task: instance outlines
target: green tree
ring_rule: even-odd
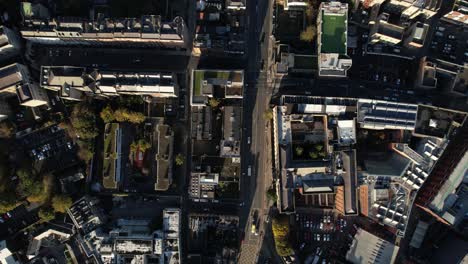
[[[8,121],[2,121],[4,122],[0,122],[0,138],[11,138],[14,133],[16,132],[16,128],[15,128],[14,124]]]
[[[26,169],[20,169],[17,171],[17,175],[19,179],[19,183],[17,187],[18,193],[23,196],[28,197],[26,196],[31,196],[38,195],[42,190],[42,186],[41,182],[36,180],[34,176]]]
[[[80,159],[86,162],[92,159],[94,155],[94,140],[91,139],[87,140],[86,140],[81,139],[77,141],[79,147],[78,156]]]
[[[139,124],[145,121],[145,117],[142,113],[138,112],[134,112],[129,110],[125,108],[118,108],[114,113],[115,120],[119,122],[128,122],[132,123]]]
[[[117,104],[122,107],[131,107],[134,105],[140,105],[144,103],[144,102],[141,96],[121,95],[117,100]]]
[[[144,122],[146,118],[145,117],[143,113],[139,112],[131,112],[129,120],[130,123],[139,124]]]
[[[269,190],[268,188],[266,195],[267,193],[267,198],[273,202],[276,202],[277,201],[277,197],[276,190],[275,188],[270,188]]]
[[[0,193],[2,193],[8,191],[10,183],[10,168],[8,162],[7,157],[1,157],[0,160]]]
[[[315,37],[316,35],[316,27],[312,25],[308,26],[307,27],[304,31],[303,30],[300,34],[300,39],[303,41],[311,42]]]
[[[115,120],[114,113],[113,109],[108,105],[100,112],[100,116],[104,123],[110,123],[114,121]]]
[[[0,213],[4,213],[13,209],[19,204],[18,201],[16,194],[15,195],[14,191],[8,190],[3,192],[2,192],[0,196]]]
[[[44,207],[39,210],[38,215],[41,220],[45,222],[47,222],[54,219],[55,218],[55,214],[51,207]]]
[[[56,122],[56,123],[60,123],[63,122],[65,118],[63,113],[61,112],[56,112],[58,113],[53,113],[50,115],[52,120]]]
[[[133,154],[134,153],[138,150],[144,152],[151,148],[151,144],[147,141],[144,139],[140,139],[137,141],[135,141],[130,144],[130,150]]]
[[[81,139],[90,139],[95,138],[98,134],[98,130],[96,126],[96,116],[93,108],[85,103],[81,103],[76,105],[75,105],[72,111],[70,118],[71,123],[77,135]]]
[[[67,209],[71,207],[72,203],[72,201],[71,197],[63,195],[57,195],[52,198],[52,207],[53,207],[55,212],[65,213]]]
[[[124,108],[118,108],[114,113],[115,120],[118,122],[126,122],[128,119],[128,110],[127,110]]]
[[[92,159],[94,155],[93,151],[92,151],[87,148],[80,148],[78,152],[78,157],[82,160],[86,162]]]
[[[208,105],[212,107],[213,108],[217,108],[219,106],[220,102],[218,99],[214,98],[210,98],[208,102]]]
[[[136,153],[136,152],[138,149],[138,144],[136,142],[132,142],[130,145],[130,149],[131,153]]]
[[[316,144],[314,147],[317,152],[319,152],[324,148],[323,144]]]
[[[151,148],[151,144],[145,140],[144,139],[140,139],[139,141],[138,139],[138,146],[140,150],[140,151],[144,152],[150,148]]]
[[[272,222],[272,229],[275,242],[275,245],[278,255],[283,256],[288,256],[293,254],[294,252],[290,244],[288,239],[289,233],[289,225],[287,217],[281,216],[277,217],[279,218],[274,218]]]
[[[180,166],[184,164],[185,162],[185,157],[180,153],[176,155],[175,162],[177,166]]]
[[[44,174],[46,175],[42,175],[42,184],[40,187],[40,191],[27,197],[27,200],[30,202],[38,203],[42,204],[48,202],[51,193],[53,188],[54,182],[54,176],[51,174]]]
[[[111,159],[117,159],[118,155],[116,152],[111,152],[113,153],[110,153],[108,157]]]
[[[271,109],[267,109],[263,114],[264,119],[267,120],[272,120],[273,118],[273,110]]]
[[[318,154],[315,152],[311,151],[310,153],[309,151],[309,157],[312,159],[317,159],[318,158]]]
[[[304,149],[303,147],[299,146],[298,145],[295,149],[296,155],[298,156],[302,156]]]
[[[325,158],[326,156],[326,152],[322,150],[322,152],[321,150],[318,154],[321,158]]]

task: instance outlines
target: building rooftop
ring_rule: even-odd
[[[444,61],[456,64],[460,66],[466,66],[468,62],[468,56],[466,56],[468,49],[468,36],[466,33],[466,28],[468,24],[468,15],[462,14],[456,11],[452,11],[439,19],[435,28],[435,32],[433,35],[430,49],[429,56]]]
[[[337,122],[337,126],[338,140],[340,144],[352,144],[356,143],[356,126],[354,118],[353,120],[338,120]]]
[[[332,1],[334,2],[321,2],[319,15],[317,19],[318,35],[318,62],[319,76],[345,77],[348,69],[352,66],[352,60],[347,54],[347,49],[348,5],[343,3]]]
[[[121,145],[121,140],[122,134],[120,127],[118,123],[111,123],[105,125],[104,140],[104,151],[102,173],[103,180],[103,184],[104,188],[109,189],[117,189],[120,181]]]
[[[208,98],[242,98],[243,92],[244,72],[241,70],[234,70],[230,71],[222,70],[194,70],[192,73],[192,82],[191,105],[204,105],[208,102]]]
[[[369,186],[367,185],[360,185],[359,188],[359,204],[360,214],[364,215],[364,216],[368,217],[369,213]]]
[[[322,3],[321,7],[322,17],[322,21],[321,30],[322,32],[320,41],[321,43],[321,53],[331,53],[346,54],[347,40],[347,18],[348,8],[347,4],[342,4],[338,2],[330,2],[328,3]]]
[[[43,5],[39,3],[34,4],[30,2],[21,2],[21,8],[20,10],[23,17],[23,19],[29,19],[36,18],[49,19],[49,10]]]
[[[73,229],[67,226],[58,225],[54,223],[54,225],[50,224],[44,229],[37,230],[33,237],[28,246],[27,253],[26,253],[28,258],[31,259],[38,256],[40,250],[42,245],[42,242],[48,239],[54,239],[59,241],[63,243],[67,239],[74,234]],[[47,242],[46,245],[47,247]]]
[[[414,248],[420,248],[425,236],[429,226],[429,223],[419,220],[416,227],[410,242],[410,246]]]
[[[366,99],[359,99],[358,104],[358,109],[357,120],[364,128],[375,129],[399,129],[414,130],[418,107],[417,105],[376,100]]]
[[[211,140],[213,136],[213,112],[211,106],[206,106],[204,107],[196,107],[192,108],[192,124],[191,135],[193,139],[202,140]]]
[[[104,216],[101,212],[99,208],[97,208],[98,200],[86,196],[74,202],[72,206],[67,210],[68,214],[72,220],[77,229],[81,229],[85,234],[95,229],[105,221]]]
[[[378,152],[380,153],[370,153],[364,161],[365,173],[372,176],[377,176],[398,177],[402,176],[405,171],[410,163],[409,159],[400,155],[395,152],[384,153]]]
[[[240,145],[242,126],[241,121],[242,111],[242,107],[232,106],[225,106],[223,110],[223,138],[221,141],[221,156],[240,156]]]
[[[380,21],[377,27],[377,33],[384,36],[381,37],[381,38],[391,42],[392,43],[396,44],[400,42],[402,40],[405,28],[389,23],[385,21]]]
[[[440,138],[444,138],[448,136],[450,131],[455,125],[459,125],[463,123],[467,115],[465,113],[447,109],[440,108],[424,105],[420,105],[418,108],[415,131],[416,134],[435,137]]]
[[[226,0],[226,7],[229,9],[242,9],[242,10],[246,9],[246,0]]]
[[[457,202],[461,205],[462,211],[467,209],[462,207],[465,202],[463,198],[467,198],[467,190],[466,186],[461,186],[461,184],[464,181],[468,171],[468,167],[466,166],[468,163],[468,152],[465,152],[456,165],[457,166],[452,167],[452,170],[444,182],[440,187],[429,205],[429,207],[435,212],[442,215],[443,218],[449,219],[448,223],[454,224],[454,222],[459,222],[455,219],[457,215],[456,212],[458,210],[453,210],[447,214],[446,211],[451,207]],[[460,187],[460,192],[455,191]],[[460,146],[461,148],[464,146]],[[462,212],[462,216],[464,215]],[[457,199],[462,198],[459,200]]]
[[[142,219],[117,219],[114,224],[113,228],[109,230],[99,227],[94,230],[85,232],[84,236],[78,238],[81,248],[85,250],[88,257],[94,256],[98,263],[145,263],[176,264],[180,263],[180,249],[179,245],[180,237],[180,209],[165,208],[163,211],[162,219],[163,223],[162,230],[157,230],[153,232],[148,227],[150,220]]]
[[[119,254],[152,254],[153,250],[153,241],[149,240],[137,239],[117,239],[115,242],[115,251]]]
[[[296,180],[296,184],[299,184],[299,182],[302,182],[302,194],[320,193],[329,192],[333,192],[334,190],[334,177],[327,175],[320,174],[318,175],[311,175],[303,177],[297,177]]]
[[[464,221],[465,218],[468,213],[468,183],[463,183],[459,185],[456,191],[447,197],[446,200],[447,204],[443,206],[445,206],[448,210],[442,214],[442,219],[443,218],[450,224],[457,227],[460,223]],[[465,176],[467,172],[465,169]]]
[[[8,248],[5,240],[1,240],[3,241],[0,241],[0,263],[11,264],[16,264],[20,263],[15,258],[12,253]]]
[[[20,39],[16,32],[4,26],[0,26],[0,59],[3,60],[8,60],[14,57],[15,56],[19,55],[20,45]]]
[[[445,19],[450,20],[456,23],[460,23],[463,24],[468,25],[468,15],[466,14],[461,13],[457,11],[452,11],[450,12],[444,16]]]
[[[160,191],[167,190],[172,182],[172,168],[173,146],[174,134],[170,126],[161,124],[157,124],[156,128],[158,136],[157,145],[157,154],[156,158],[157,168],[157,177],[155,185],[155,190]]]
[[[82,67],[58,66],[41,66],[41,86],[48,89],[58,91],[61,96],[66,99],[81,99],[82,93],[103,96],[115,96],[120,94],[143,95],[147,95],[155,97],[176,97],[175,90],[176,83],[174,73],[158,72],[129,72],[101,71],[94,69],[89,69]],[[78,98],[72,96],[74,92],[77,93]]]
[[[164,209],[163,214],[163,230],[165,242],[163,248],[163,253],[162,257],[164,258],[163,263],[172,264],[176,264],[180,263],[181,259],[180,252],[180,238],[181,218],[181,214],[180,209]]]
[[[0,68],[0,90],[13,86],[15,86],[23,81],[23,77],[21,73],[20,67],[24,67],[23,66],[16,63],[9,65]]]
[[[140,18],[108,18],[103,16],[103,14],[98,14],[96,20],[92,21],[81,18],[61,17],[50,19],[30,17],[34,16],[27,5],[23,5],[23,15],[24,19],[21,33],[24,38],[34,41],[38,39],[48,39],[55,38],[64,41],[94,41],[109,42],[113,41],[126,42],[130,41],[135,42],[161,42],[168,45],[185,47],[185,24],[182,17],[175,17],[173,21],[169,22],[162,22],[160,16],[154,15],[145,15]]]
[[[357,186],[358,187],[357,171],[356,156],[356,150],[352,150],[348,151],[342,151],[340,152],[343,163],[343,172],[342,176],[344,181],[344,211],[346,215],[357,215],[358,213]]]
[[[0,50],[2,50],[5,46],[9,45],[9,41],[8,37],[5,33],[4,30],[4,26],[2,26],[4,25],[0,26]]]

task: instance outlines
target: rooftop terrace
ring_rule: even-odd
[[[172,182],[172,163],[173,133],[171,129],[168,125],[163,125],[159,124],[156,129],[158,136],[157,157],[156,155],[157,170],[155,190],[167,190]]]
[[[332,2],[330,3],[323,3],[321,9],[322,14],[321,35],[321,53],[331,53],[346,54],[347,38],[347,4],[342,4],[338,2]]]
[[[240,70],[229,71],[219,70],[195,70],[193,73],[192,104],[205,104],[207,100],[207,97],[224,98],[242,98],[243,90],[244,73]]]
[[[118,146],[120,143],[116,142],[119,140],[119,123],[112,123],[110,124],[106,124],[104,136],[104,148],[103,171],[103,186],[108,189],[116,189],[118,182],[117,169],[118,157],[119,153]]]

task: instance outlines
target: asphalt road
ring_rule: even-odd
[[[271,154],[267,123],[263,116],[264,111],[268,108],[271,97],[271,90],[268,73],[260,68],[268,65],[270,38],[272,27],[272,0],[253,0],[247,2],[247,12],[249,22],[247,46],[248,46],[247,65],[245,72],[245,83],[243,109],[243,120],[242,165],[243,177],[241,181],[241,199],[245,204],[240,210],[240,224],[245,233],[244,241],[241,247],[239,263],[256,263],[262,243],[264,231],[264,217],[267,210],[266,191],[271,183],[271,171],[270,160]],[[252,215],[258,211],[259,234],[255,235],[251,231]],[[250,165],[252,169],[252,175],[248,176],[247,170]],[[247,141],[250,136],[250,145]]]
[[[87,48],[72,46],[64,46],[28,45],[27,52],[27,56],[32,62],[32,67],[38,70],[41,66],[79,66],[96,67],[101,69],[112,70],[119,69],[117,70],[162,71],[185,72],[189,58],[185,51],[178,51],[147,49],[111,48],[93,47]]]

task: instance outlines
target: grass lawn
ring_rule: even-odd
[[[194,71],[194,95],[197,96],[201,95],[201,90],[202,82],[204,78],[205,71]]]
[[[105,131],[109,133],[107,134],[105,134],[104,137],[104,152],[105,154],[110,153],[112,153],[112,149],[109,148],[112,147],[111,143],[112,141],[115,146],[115,135],[116,129],[120,128],[118,123],[112,123],[110,124],[106,124]]]
[[[322,53],[333,53],[346,54],[346,43],[345,45],[346,37],[346,32],[345,25],[346,15],[324,15],[322,21],[322,40],[321,38],[322,46]]]
[[[227,80],[231,78],[231,72],[227,71],[212,71],[196,70],[198,71],[194,71],[194,96],[199,96],[201,95],[202,81],[206,79],[213,78],[222,79]]]
[[[103,169],[103,184],[105,188],[116,188],[115,175],[116,164],[115,161],[116,161],[112,154],[116,152],[116,143],[115,141],[116,131],[119,127],[119,123],[113,123],[109,124],[106,124],[105,132],[109,132],[104,134],[104,146]]]
[[[300,69],[310,69],[315,70],[318,68],[317,61],[317,56],[301,55],[295,55],[294,58],[294,67]]]
[[[28,17],[29,17],[33,15],[32,11],[32,7],[31,3],[27,2],[22,2],[21,5],[23,12],[27,18]]]
[[[112,189],[116,188],[117,184],[115,181],[115,163],[115,159],[110,158],[108,159],[104,159],[103,170],[103,186],[108,189]]]
[[[226,80],[230,78],[230,72],[226,71],[206,71],[205,74],[206,78],[213,78],[224,79]]]
[[[222,183],[219,187],[218,185],[217,193],[218,197],[222,199],[235,199],[239,197],[239,183],[237,182],[222,182]]]
[[[327,154],[325,149],[324,148],[324,143],[322,142],[314,144],[309,142],[303,142],[305,143],[298,144],[296,143],[292,145],[292,148],[293,160],[322,160]],[[298,148],[302,148],[302,153],[298,153]]]

